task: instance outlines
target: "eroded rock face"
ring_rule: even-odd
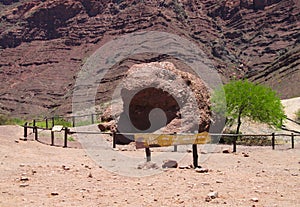
[[[170,62],[153,62],[134,65],[130,68],[120,88],[120,96],[122,101],[112,105],[111,114],[116,117],[118,131],[122,133],[150,133],[154,132],[161,133],[183,133],[208,131],[210,123],[210,106],[208,89],[200,79],[190,73],[179,70]],[[126,137],[128,142],[133,138],[129,136],[123,137],[118,137],[118,143],[126,143]],[[118,111],[122,105],[122,112]]]
[[[282,0],[253,0],[253,5],[254,9],[258,9],[262,10],[267,6],[272,5],[272,4],[280,2]]]
[[[214,0],[198,1],[164,1],[160,0],[146,1],[128,0],[124,1],[90,0],[0,0],[0,91],[0,113],[18,117],[26,117],[30,118],[45,116],[61,115],[72,112],[72,90],[75,84],[76,76],[89,56],[99,48],[109,41],[123,35],[138,31],[161,31],[179,35],[191,41],[203,50],[224,80],[235,78],[250,78],[265,73],[270,65],[276,66],[276,62],[280,61],[289,62],[289,58],[284,61],[281,57],[286,57],[299,47],[299,0],[263,0],[264,10],[254,9],[253,0],[230,0],[218,1]],[[262,82],[279,91],[282,98],[287,98],[299,96],[297,60],[293,62],[289,68],[278,76],[271,74],[272,78]],[[123,77],[123,72],[132,63],[150,62],[146,56],[137,60],[130,58],[119,64],[105,82],[101,82],[98,102],[103,103],[107,102],[114,88]]]
[[[266,6],[270,6],[271,5],[279,2],[283,0],[240,0],[240,2],[239,2],[241,7],[252,9],[258,10],[262,10],[265,9]]]
[[[0,2],[4,4],[5,5],[9,5],[15,2],[19,2],[19,0],[0,0]]]

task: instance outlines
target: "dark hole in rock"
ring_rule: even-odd
[[[174,97],[167,92],[161,89],[157,88],[150,87],[152,88],[147,88],[140,91],[133,97],[130,103],[129,108],[129,116],[132,124],[139,130],[153,132],[165,126],[169,123],[176,117],[178,117],[180,107]],[[164,112],[163,116],[161,112]],[[166,118],[166,120],[163,119]]]
[[[186,80],[187,87],[188,86],[192,85],[191,84],[191,81],[190,80]]]

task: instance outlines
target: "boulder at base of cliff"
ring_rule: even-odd
[[[211,114],[210,110],[209,93],[208,89],[204,84],[201,79],[190,73],[177,69],[171,62],[153,62],[133,65],[128,71],[119,88],[119,94],[117,91],[114,98],[118,100],[107,109],[115,119],[117,124],[117,131],[123,133],[190,133],[208,131],[210,124],[210,118]],[[124,135],[121,140],[117,139],[117,144],[126,144],[133,141],[133,136]]]

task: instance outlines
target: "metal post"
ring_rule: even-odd
[[[198,157],[197,148],[197,144],[193,144],[192,146],[193,150],[193,162],[194,168],[197,168],[198,166]]]
[[[272,148],[274,151],[275,147],[275,133],[272,133]]]
[[[54,146],[54,131],[51,131],[51,146]]]
[[[67,146],[67,137],[68,129],[69,128],[65,127],[64,141],[64,146],[62,147],[66,148]]]
[[[46,125],[46,129],[48,129],[48,118],[45,119]]]
[[[291,139],[292,145],[292,149],[294,149],[294,135],[295,134],[291,133]]]
[[[152,161],[151,160],[151,152],[149,147],[147,148],[145,148],[146,156],[147,163],[148,162]]]

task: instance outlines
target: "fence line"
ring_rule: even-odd
[[[272,149],[275,149],[275,144],[276,138],[274,137],[280,136],[284,136],[291,137],[291,148],[294,149],[295,145],[295,137],[300,136],[300,134],[293,134],[295,133],[287,134],[282,134],[284,133],[276,134],[275,133],[269,134],[223,134],[211,133],[210,136],[217,136],[238,137],[271,137],[271,141]],[[133,135],[138,133],[129,133],[109,132],[101,132],[81,131],[71,131],[68,127],[64,127],[60,130],[64,131],[64,143],[63,147],[67,147],[68,138],[68,134],[104,134],[113,136],[113,146],[111,147],[115,148],[116,146],[116,135]],[[34,134],[34,139],[38,141],[38,130],[51,130],[51,144],[53,147],[54,143],[54,131],[52,130],[53,126],[51,129],[46,127],[46,128],[35,126],[29,126],[27,121],[23,126],[24,128],[24,140],[26,140],[28,135],[28,129],[32,129]],[[236,139],[234,139],[233,144],[233,150],[235,153],[236,149]],[[181,134],[173,133],[171,134],[165,134],[168,135],[175,135],[175,134],[179,135]],[[32,124],[36,124],[36,120],[34,120]]]
[[[294,120],[287,117],[286,118],[286,119],[299,125],[300,125],[300,122]]]
[[[34,139],[39,142],[38,134],[38,130],[51,130],[51,146],[54,146],[55,134],[54,125],[55,127],[55,120],[60,118],[64,119],[71,119],[72,121],[71,123],[74,128],[76,125],[76,117],[91,117],[91,123],[94,124],[95,122],[94,116],[100,115],[99,112],[98,114],[80,115],[74,116],[76,115],[70,116],[57,116],[49,118],[45,118],[41,120],[34,119],[31,123],[26,122],[23,127],[24,127],[24,136],[23,140],[27,140],[28,133],[28,129],[32,129],[34,134]],[[293,149],[295,148],[294,139],[296,136],[300,136],[299,132],[295,131],[295,135],[293,130],[291,134],[282,134],[284,133],[278,134],[273,133],[271,134],[223,134],[211,133],[210,135],[211,137],[216,136],[220,136],[235,137],[232,141],[233,147],[233,152],[236,152],[237,144],[236,142],[238,137],[271,137],[271,141],[272,149],[275,150],[275,142],[276,136],[291,136],[291,148]],[[64,133],[63,147],[66,148],[68,145],[68,134],[108,134],[113,137],[112,146],[114,148],[116,148],[117,135],[134,135],[138,133],[130,133],[108,132],[102,132],[80,131],[72,131],[66,126],[61,126],[58,131],[63,131]],[[193,161],[194,167],[198,167],[198,159],[197,144],[192,144],[193,148]],[[151,161],[151,152],[148,146],[145,149],[147,161]],[[37,122],[45,122],[45,127],[41,127],[37,126]],[[160,134],[163,135],[182,135],[175,132],[171,134]],[[174,151],[177,152],[177,145],[174,145]],[[51,129],[49,126],[49,120],[51,120]],[[294,122],[298,124],[298,122]],[[32,126],[29,125],[32,124]]]
[[[59,128],[60,131],[64,131],[64,135],[63,146],[65,149],[68,145],[68,134],[75,134],[73,133],[82,134],[109,134],[114,137],[113,138],[112,144],[112,148],[116,148],[116,135],[125,135],[125,133],[113,132],[99,132],[77,131],[72,131],[67,127],[63,127]],[[275,134],[276,133],[268,134],[248,134],[244,135],[238,134],[213,134],[213,133],[209,135],[212,136],[219,136],[240,137],[245,137],[249,136],[253,137],[258,136],[271,136],[272,149],[275,150],[275,137],[278,136],[290,136],[292,145],[291,147],[293,150],[295,146],[294,143],[294,137],[296,136],[300,136],[300,134]],[[24,125],[24,140],[27,140],[28,133],[27,130],[33,128],[34,138],[37,141],[39,141],[38,136],[38,129],[47,130],[51,130],[51,146],[54,146],[54,132],[55,132],[54,128],[50,129],[34,126],[28,126],[28,125],[27,121]],[[192,143],[193,155],[193,162],[194,168],[198,167],[198,159],[197,144]],[[145,150],[147,162],[151,161],[151,152],[149,147],[145,147]],[[236,152],[236,142],[237,138],[235,138],[233,142],[233,152]],[[177,149],[177,145],[174,145],[174,150],[176,153]],[[137,133],[135,133],[126,133],[126,135],[133,135]],[[171,135],[179,135],[181,134],[174,133]],[[36,123],[35,121],[32,123]],[[169,135],[171,134],[166,134]]]
[[[27,129],[32,129],[34,134],[35,140],[38,140],[38,130],[51,130],[51,145],[54,145],[54,131],[52,130],[55,125],[55,119],[71,119],[71,123],[72,127],[76,127],[76,118],[89,117],[92,124],[96,123],[95,122],[95,116],[102,114],[100,113],[92,113],[94,114],[82,115],[78,115],[62,116],[60,115],[48,118],[47,116],[43,119],[35,119],[30,123],[26,122],[23,127],[24,127],[24,138],[26,141],[28,134]],[[294,139],[296,136],[300,136],[300,133],[294,132],[297,134],[292,133],[290,134],[282,134],[284,133],[278,134],[273,133],[271,134],[223,134],[211,133],[210,136],[221,136],[234,137],[233,142],[233,151],[236,152],[236,142],[238,137],[271,137],[271,141],[272,149],[275,149],[275,137],[280,136],[291,136],[291,144],[294,149]],[[67,138],[68,134],[108,134],[113,136],[113,148],[117,147],[116,146],[116,135],[133,135],[137,133],[129,133],[107,132],[101,132],[79,131],[72,131],[66,126],[61,128],[64,132],[64,147],[67,147]],[[40,127],[36,125],[40,122],[45,122],[45,127]],[[299,123],[293,120],[286,118],[289,120],[299,124]],[[173,135],[177,133],[165,134],[168,135]],[[174,150],[176,147],[174,145]]]
[[[33,127],[37,125],[37,123],[44,122],[45,124],[45,128],[43,129],[48,129],[53,127],[55,124],[55,119],[62,119],[66,121],[68,120],[72,120],[68,122],[70,122],[72,127],[75,127],[76,125],[76,118],[89,117],[92,124],[95,124],[95,116],[101,115],[101,113],[92,113],[94,114],[83,115],[79,115],[61,116],[61,115],[50,117],[51,118],[46,117],[42,119],[34,119],[33,118],[32,123],[27,123],[28,127],[30,125],[34,126]],[[51,122],[51,127],[50,127],[49,123],[50,124]]]

